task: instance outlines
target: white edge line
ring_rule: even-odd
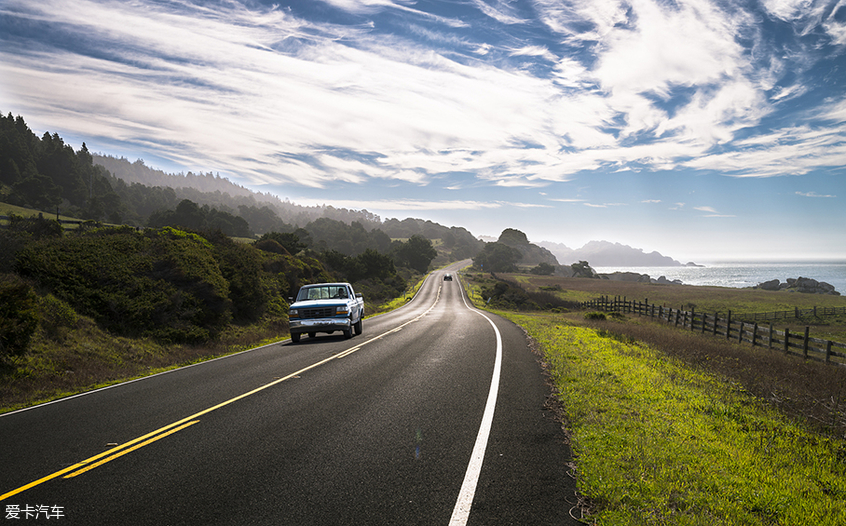
[[[486,404],[481,425],[471,456],[461,489],[449,523],[450,526],[464,526],[468,521],[485,454],[487,443],[489,438],[495,409],[501,373],[502,351],[502,341],[500,332],[492,320],[480,311],[469,307],[462,286],[460,291],[466,308],[485,318],[492,326],[496,335],[497,343],[496,357],[489,394]]]

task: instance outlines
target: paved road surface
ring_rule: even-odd
[[[575,485],[566,468],[569,455],[559,423],[544,406],[548,392],[536,357],[528,350],[523,332],[512,323],[468,307],[458,281],[442,281],[443,271],[432,274],[412,302],[397,311],[365,320],[363,334],[346,341],[341,335],[323,335],[294,344],[285,342],[10,414],[0,417],[0,504],[5,524],[152,525],[414,525],[578,524],[568,514],[574,502]]]

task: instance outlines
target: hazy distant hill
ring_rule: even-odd
[[[440,254],[436,264],[475,256],[484,244],[463,227],[447,227],[427,220],[411,218],[382,220],[378,215],[365,210],[353,210],[329,206],[303,206],[287,200],[281,200],[273,194],[255,192],[212,173],[204,174],[171,174],[149,167],[141,159],[131,162],[127,159],[93,154],[93,162],[105,168],[115,177],[127,183],[155,187],[172,188],[177,199],[189,199],[196,203],[231,212],[244,218],[256,234],[262,234],[272,231],[292,231],[294,226],[305,227],[320,219],[329,219],[349,224],[358,221],[367,232],[377,228],[395,240],[419,235],[431,240],[440,239],[438,249]]]
[[[560,263],[551,251],[545,248],[529,242],[525,234],[518,230],[509,228],[503,231],[497,241],[517,249],[522,253],[522,257],[518,264],[535,266],[541,263],[546,263],[556,266]]]
[[[171,174],[149,167],[141,159],[131,162],[127,159],[94,154],[93,163],[104,167],[115,177],[124,181],[128,184],[137,183],[147,186],[173,188],[180,198],[188,198],[197,203],[237,211],[242,206],[270,207],[283,222],[301,226],[322,217],[349,223],[359,220],[367,230],[381,224],[381,217],[366,210],[351,210],[329,206],[304,206],[280,199],[273,194],[256,192],[232,182],[228,179],[211,173],[205,174]]]
[[[563,266],[580,261],[588,261],[592,267],[631,267],[684,266],[680,262],[655,251],[647,254],[642,250],[618,243],[613,243],[606,241],[592,241],[577,249],[572,249],[560,243],[546,242],[536,243],[542,247],[547,248],[558,260]]]

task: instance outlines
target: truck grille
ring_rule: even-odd
[[[309,308],[301,309],[300,317],[305,319],[316,318],[335,317],[335,307],[329,307]]]

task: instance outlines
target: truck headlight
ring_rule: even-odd
[[[349,311],[348,307],[344,306],[340,306],[336,307],[336,315],[345,315],[349,313]]]
[[[299,317],[297,309],[293,309],[289,310],[289,318],[297,318]]]

